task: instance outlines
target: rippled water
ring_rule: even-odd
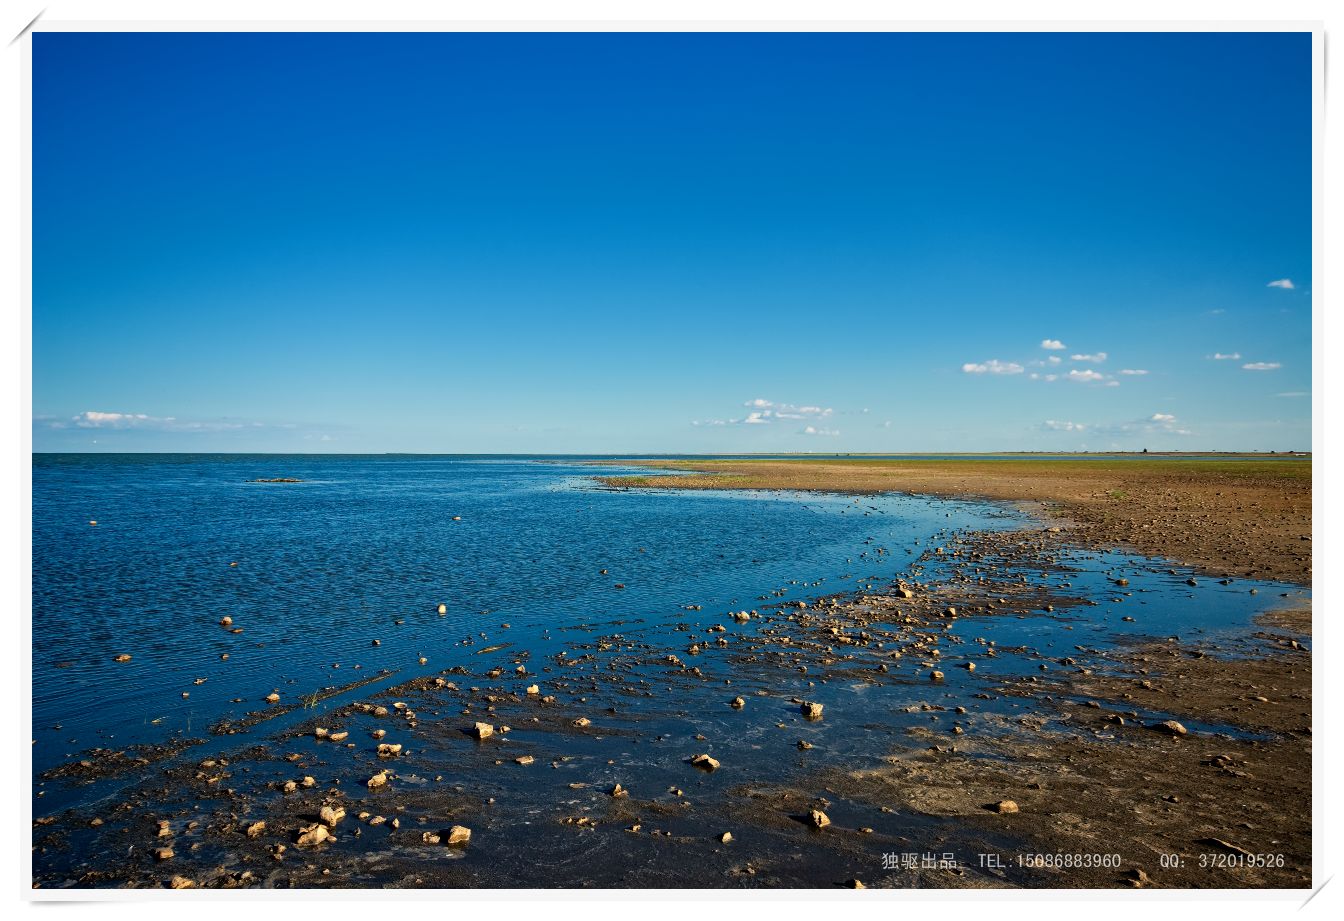
[[[273,688],[289,701],[316,688],[349,683],[383,668],[414,668],[421,654],[437,669],[471,654],[461,641],[509,622],[515,638],[532,628],[675,614],[683,605],[746,606],[795,579],[821,584],[790,587],[802,597],[850,588],[876,568],[862,555],[885,543],[893,552],[880,567],[889,576],[921,549],[915,542],[947,527],[994,527],[1020,520],[995,506],[904,498],[863,499],[776,494],[677,494],[596,489],[593,469],[579,462],[517,457],[149,455],[34,455],[33,470],[33,694],[36,771],[94,745],[203,735],[220,717],[254,710]],[[272,476],[299,478],[301,483],[251,483]],[[218,625],[228,615],[240,635]]]

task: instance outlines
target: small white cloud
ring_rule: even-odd
[[[742,424],[768,424],[770,419],[766,418],[768,412],[764,414],[760,412],[751,412],[744,418],[738,421]]]
[[[1067,377],[1070,380],[1080,382],[1092,382],[1104,380],[1105,376],[1097,371],[1089,369],[1085,370],[1074,369],[1068,372]]]
[[[1293,392],[1282,392],[1275,395],[1282,398],[1294,398],[1309,397],[1311,392],[1303,391],[1295,391]]]
[[[1146,375],[1150,372],[1144,369],[1122,369],[1118,372],[1122,375],[1133,376],[1141,376]]]
[[[1087,425],[1068,421],[1047,420],[1042,426],[1045,429],[1050,431],[1081,432],[1087,429]]]
[[[1207,357],[1212,360],[1240,360],[1242,356],[1239,352],[1225,353],[1216,353]]]
[[[832,436],[838,436],[840,431],[824,428],[819,428],[809,425],[801,429],[801,434],[809,435]]]
[[[1281,368],[1281,363],[1277,362],[1252,362],[1242,365],[1242,369],[1250,371],[1271,371]]]
[[[1049,350],[1064,350],[1068,347],[1060,340],[1056,339],[1043,339],[1040,344],[1041,348]]]
[[[964,373],[981,374],[1018,374],[1024,371],[1024,366],[1013,362],[1001,362],[995,358],[983,363],[966,363],[961,366]]]
[[[1267,287],[1276,288],[1287,290],[1293,290],[1295,286],[1291,279],[1284,278],[1269,282]]]
[[[1156,413],[1151,416],[1149,421],[1156,423],[1170,423],[1175,421],[1176,417],[1172,414]]]
[[[1102,352],[1086,354],[1074,354],[1070,356],[1071,361],[1085,362],[1100,363],[1105,361],[1108,353]]]

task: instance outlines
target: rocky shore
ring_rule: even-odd
[[[946,533],[897,578],[879,576],[884,547],[865,550],[871,580],[836,595],[798,584],[743,610],[709,612],[692,605],[661,618],[553,628],[527,642],[484,630],[467,662],[380,687],[357,687],[271,732],[264,721],[216,746],[111,757],[95,778],[68,772],[44,782],[109,784],[96,803],[34,816],[34,887],[1010,887],[1307,887],[1310,882],[1311,652],[1301,618],[1279,618],[1239,635],[1208,631],[1196,615],[1179,635],[1145,632],[1151,604],[1181,595],[1196,613],[1203,600],[1250,598],[1245,583],[1202,580],[1163,561],[1099,557],[1058,526],[1021,531]]]

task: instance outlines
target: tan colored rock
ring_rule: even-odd
[[[812,825],[818,829],[828,827],[831,823],[829,818],[823,811],[815,810],[811,810],[809,818]]]
[[[176,890],[194,888],[195,884],[193,880],[179,875],[174,875],[170,882],[170,887]]]
[[[539,695],[540,689],[537,684],[533,684],[526,689],[526,693],[531,696]]]
[[[697,755],[692,758],[690,763],[695,766],[707,770],[712,771],[720,768],[720,762],[705,752]]]
[[[422,833],[422,842],[426,844],[437,845],[440,843],[441,839],[437,833],[427,831]]]
[[[467,827],[459,825],[455,825],[450,828],[447,844],[450,846],[464,846],[470,841],[471,835],[471,829]]]
[[[745,707],[745,700],[740,697],[735,697],[729,704],[735,709],[741,709]]]
[[[535,762],[533,755],[523,755],[515,759],[515,762],[520,765],[529,765]]]
[[[1015,801],[1009,800],[1002,800],[993,805],[993,811],[999,814],[1013,814],[1019,812],[1019,808]]]
[[[280,694],[273,692],[266,696],[265,700],[269,703],[274,704],[280,702]]]
[[[347,730],[338,732],[330,733],[327,738],[331,741],[336,742],[341,742],[346,740],[349,734]]]
[[[585,717],[581,717],[574,720],[573,725],[578,728],[583,728],[591,725],[591,721]]]
[[[403,746],[399,743],[380,743],[377,748],[377,754],[382,757],[392,757],[400,754]]]
[[[383,771],[372,776],[366,783],[368,789],[378,789],[384,787],[387,783],[389,778],[387,772]]]
[[[266,830],[266,822],[263,820],[251,824],[246,828],[246,833],[249,838],[256,838],[261,836]]]
[[[155,855],[157,860],[162,861],[172,859],[175,855],[171,847],[156,848]]]
[[[296,847],[315,847],[332,838],[327,826],[317,823],[312,825],[301,828],[296,840]]]
[[[342,807],[335,807],[327,805],[322,807],[319,813],[319,817],[322,823],[333,829],[339,821],[346,816],[346,810]]]
[[[804,701],[801,706],[801,710],[804,716],[809,719],[821,719],[825,705],[818,703]]]
[[[128,662],[132,660],[132,656],[129,654],[120,654],[114,657],[114,661],[119,662]]]
[[[494,734],[495,730],[492,725],[484,722],[476,722],[470,731],[474,738],[481,740],[488,738]]]

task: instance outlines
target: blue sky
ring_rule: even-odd
[[[918,451],[1110,449],[1281,450],[1311,447],[1311,75],[1310,34],[454,34],[36,34],[33,56],[33,436],[34,450],[568,452]]]

